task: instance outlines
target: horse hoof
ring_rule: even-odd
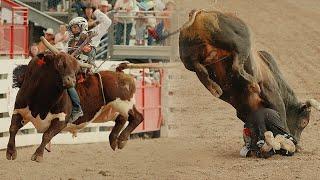
[[[113,150],[114,152],[117,147],[117,136],[116,136],[112,134],[109,135],[109,140],[110,146]]]
[[[296,152],[302,152],[303,150],[303,149],[298,143],[296,146]]]
[[[118,147],[119,149],[123,149],[127,142],[127,140],[123,141],[118,141]]]
[[[117,141],[115,140],[111,141],[110,142],[110,146],[113,150],[114,152],[117,147]]]
[[[32,161],[41,162],[43,161],[43,157],[35,154],[33,154],[31,158]]]
[[[15,160],[17,156],[17,151],[15,150],[7,150],[6,155],[7,160]]]

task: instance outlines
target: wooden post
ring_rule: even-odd
[[[170,70],[164,69],[163,72],[163,81],[161,89],[161,103],[162,119],[162,123],[160,129],[160,136],[163,137],[167,137],[169,136],[169,132],[168,121],[170,113],[169,110],[170,110],[169,95],[169,86],[168,71]]]

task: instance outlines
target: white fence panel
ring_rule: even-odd
[[[11,117],[8,117],[4,118],[0,118],[0,133],[5,133],[9,131],[10,124],[11,120]],[[1,136],[0,138],[1,140]]]
[[[8,85],[10,82],[6,79],[0,79],[0,94],[1,94],[5,93],[9,91],[10,87],[6,86],[1,86],[4,85]],[[1,69],[0,71],[1,73]]]
[[[9,112],[8,107],[8,100],[6,98],[2,98],[1,100],[0,98],[0,113],[8,113]]]
[[[25,134],[23,135],[17,135],[16,138],[16,145],[17,147],[26,146],[34,145],[39,144],[41,143],[42,135],[43,134]],[[6,137],[4,137],[0,138],[0,149],[6,149],[9,138],[8,136]]]

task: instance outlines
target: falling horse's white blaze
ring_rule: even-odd
[[[129,115],[128,113],[131,108],[132,110],[134,103],[135,105],[135,98],[131,98],[130,100],[122,100],[119,98],[115,99],[117,100],[112,101],[105,105],[100,108],[100,109],[90,121],[77,125],[69,123],[68,123],[66,128],[63,129],[63,131],[67,131],[73,134],[74,138],[76,136],[77,132],[87,126],[90,122],[97,123],[101,123],[109,121],[113,121],[117,118],[119,114],[126,118],[127,119]],[[35,118],[31,115],[31,112],[28,106],[25,108],[19,109],[15,109],[13,113],[14,114],[19,114],[22,116],[24,125],[28,123],[29,122],[31,122],[37,130],[38,133],[42,133],[46,131],[49,127],[51,123],[52,120],[58,118],[60,122],[61,121],[65,121],[66,117],[66,114],[64,113],[53,114],[49,112],[45,119],[41,119],[39,115]]]

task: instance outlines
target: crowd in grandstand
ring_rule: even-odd
[[[70,9],[66,9],[66,7],[61,7],[62,3],[62,0],[48,0],[48,11],[61,11],[61,9],[68,12],[73,13],[73,17],[83,17],[88,21],[89,31],[97,25],[97,21],[93,14],[96,8],[98,8],[109,17],[111,18],[114,26],[114,43],[118,45],[153,45],[159,43],[159,40],[168,33],[170,26],[170,18],[175,9],[175,2],[171,0],[100,0],[77,0],[71,1]],[[55,45],[59,49],[63,49],[65,47],[69,37],[66,25],[61,25],[58,32],[54,32],[52,28],[48,28],[44,33],[44,37],[51,43]],[[40,41],[38,44],[33,44],[30,48],[30,55],[32,56],[38,53],[45,51],[46,49]]]

